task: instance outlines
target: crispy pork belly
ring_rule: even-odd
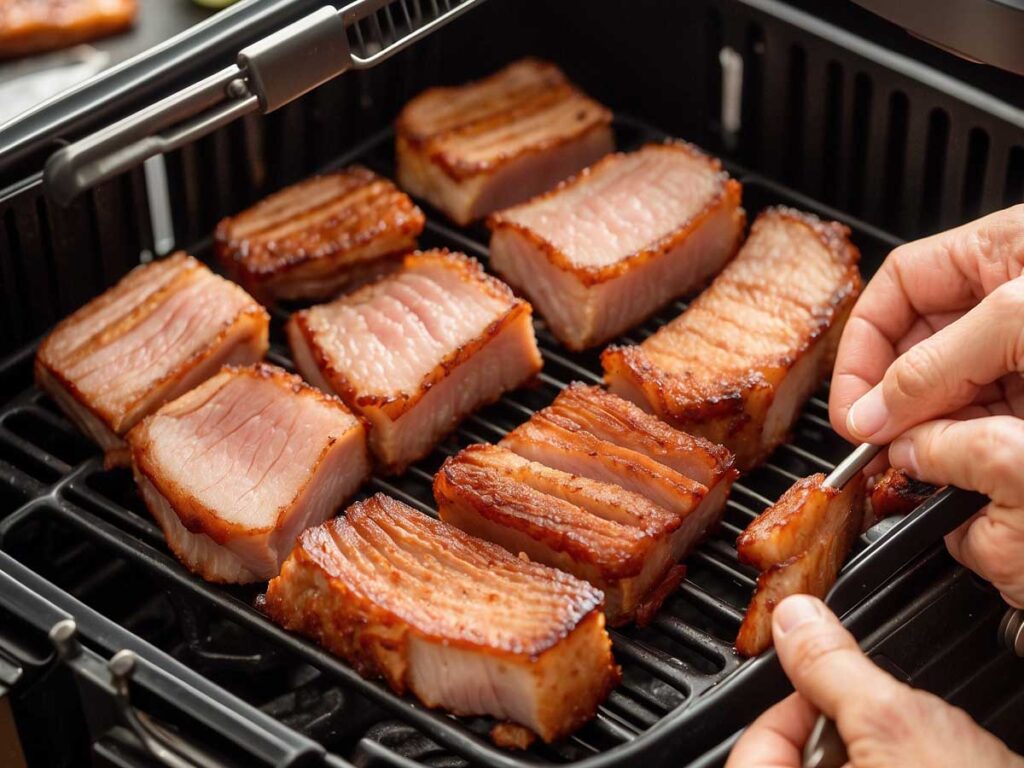
[[[797,482],[776,502],[751,523],[738,539],[737,548],[740,560],[756,567],[761,571],[755,591],[737,636],[736,649],[745,656],[757,655],[772,644],[771,619],[774,608],[784,597],[799,593],[824,598],[833,584],[861,529],[865,483],[860,474],[841,491],[823,486],[824,474],[817,474]]]
[[[411,462],[425,455],[470,412],[533,377],[543,365],[533,333],[530,304],[515,298],[505,284],[485,274],[478,263],[463,255],[439,250],[409,255],[400,271],[331,303],[294,313],[286,329],[296,364],[308,381],[337,394],[371,423],[370,446],[386,471],[399,472]]]
[[[398,255],[413,249],[426,219],[408,196],[387,180],[365,168],[354,165],[342,171],[311,178],[277,192],[246,211],[221,221],[214,234],[217,254],[224,267],[256,297],[274,299],[324,299],[377,277],[396,267]]]
[[[337,398],[320,392],[286,371],[264,364],[241,368],[229,366],[200,386],[163,407],[127,433],[135,476],[146,504],[162,528],[170,548],[188,568],[210,581],[238,583],[266,580],[276,575],[302,530],[331,516],[369,475],[369,457],[364,426]]]
[[[755,466],[785,439],[801,407],[831,369],[842,328],[861,288],[857,249],[849,242],[847,227],[789,209],[773,208],[759,216],[738,255],[709,287],[683,313],[638,346],[610,347],[601,356],[610,389],[660,416],[673,425],[725,445],[735,453],[740,470]]]
[[[71,46],[119,32],[132,26],[137,12],[137,0],[4,0],[0,5],[0,59]]]
[[[863,528],[867,528],[886,517],[907,515],[940,489],[936,486],[914,479],[901,470],[890,468],[879,477],[873,479],[865,506],[865,518]]]
[[[61,322],[39,347],[35,363],[36,383],[50,394],[70,419],[106,451],[109,463],[127,463],[122,436],[143,417],[215,374],[223,364],[245,364],[260,360],[267,350],[269,319],[267,312],[239,287],[219,277],[190,256],[179,254],[136,268],[113,287]]]
[[[420,513],[382,494],[350,507],[346,515],[305,531],[276,579],[269,584],[265,603],[268,614],[283,626],[310,636],[354,665],[363,676],[381,675],[397,694],[412,693],[429,707],[439,707],[459,715],[486,715],[526,727],[548,742],[565,736],[591,717],[619,677],[604,624],[601,592],[569,574],[513,556],[501,548]]]
[[[434,491],[442,518],[466,531],[587,580],[605,592],[608,621],[614,625],[630,622],[642,611],[649,615],[669,591],[660,587],[681,574],[672,567],[718,523],[735,474],[730,453],[705,441],[676,431],[633,405],[595,387],[572,384],[553,403],[511,433],[497,446],[474,445],[447,461],[435,478]]]
[[[473,535],[495,542],[513,553],[523,552],[532,560],[556,567],[589,581],[605,593],[605,614],[611,627],[631,621],[639,605],[682,554],[686,543],[680,531],[682,519],[639,494],[614,485],[563,472],[522,458],[501,446],[475,445],[448,459],[435,477],[434,492],[442,519]]]
[[[719,272],[738,249],[745,223],[739,183],[726,177],[718,161],[681,142],[651,144],[634,153],[609,155],[552,191],[521,205],[491,216],[490,265],[531,300],[561,342],[577,351],[606,341],[631,328],[671,300],[696,290]]]
[[[431,203],[463,226],[493,211],[518,203],[546,190],[614,149],[610,112],[578,90],[554,64],[526,58],[508,66],[488,78],[457,87],[432,88],[414,99],[401,112],[396,123],[397,180],[406,191]]]

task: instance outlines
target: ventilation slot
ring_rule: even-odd
[[[1013,146],[1009,153],[1004,191],[1004,202],[1006,206],[1024,202],[1024,146]]]
[[[803,48],[793,45],[789,53],[788,82],[786,108],[786,122],[787,128],[785,150],[786,163],[783,170],[787,180],[797,186],[803,176],[804,143],[803,118],[806,83],[806,54]]]
[[[950,127],[949,115],[943,110],[934,108],[929,115],[923,181],[923,188],[921,192],[921,205],[920,228],[922,232],[932,232],[939,228],[941,221],[941,206],[946,166]]]
[[[979,128],[974,128],[969,132],[962,202],[962,213],[965,220],[977,218],[981,214],[986,171],[988,161],[990,140],[987,132]]]
[[[853,214],[859,215],[863,214],[866,175],[872,106],[872,84],[870,79],[864,72],[860,72],[854,77],[852,114],[850,121],[851,130],[849,140],[848,206]]]
[[[823,151],[821,194],[825,202],[834,205],[838,204],[839,186],[842,181],[840,171],[842,167],[840,160],[843,144],[843,124],[842,120],[844,80],[842,67],[834,60],[829,62],[826,72],[825,116],[823,127],[824,132],[822,137]]]
[[[889,101],[889,116],[886,147],[885,180],[881,190],[868,190],[868,194],[881,194],[884,204],[881,216],[889,227],[894,227],[899,219],[906,150],[908,119],[908,100],[906,94],[897,90],[891,94]]]

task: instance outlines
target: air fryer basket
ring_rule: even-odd
[[[538,762],[579,762],[590,765],[685,762],[699,758],[787,691],[774,654],[742,663],[730,647],[755,575],[737,561],[733,541],[748,521],[798,477],[829,468],[850,449],[829,430],[825,389],[808,404],[789,442],[736,485],[722,529],[690,558],[688,578],[650,627],[612,633],[625,678],[592,723],[561,744],[513,754],[490,745],[487,720],[450,717],[393,694],[311,643],[278,629],[252,607],[257,590],[213,586],[189,574],[169,553],[125,471],[104,471],[98,453],[31,383],[32,340],[62,316],[116,280],[154,246],[143,173],[139,169],[106,183],[64,208],[47,202],[38,173],[0,193],[0,266],[3,283],[2,349],[15,350],[0,366],[0,572],[14,580],[0,592],[0,613],[28,614],[43,634],[63,618],[74,618],[82,647],[63,651],[78,677],[103,677],[103,660],[128,647],[138,659],[130,697],[154,719],[173,724],[157,734],[170,743],[198,725],[226,760],[286,765],[312,757],[341,766],[340,755],[366,765],[451,764],[521,765]],[[677,3],[653,0],[629,3],[629,13],[593,13],[591,3],[490,0],[461,20],[374,70],[345,75],[265,118],[249,117],[166,156],[176,246],[207,258],[215,220],[313,171],[359,161],[387,175],[392,171],[390,120],[401,104],[427,85],[466,80],[528,53],[553,59],[595,96],[616,109],[619,146],[628,149],[672,133],[720,154],[744,187],[744,204],[751,217],[768,204],[788,204],[848,223],[869,276],[900,239],[1019,199],[1024,173],[1019,112],[787,6],[767,0]],[[905,590],[926,589],[948,565],[935,549],[941,534],[979,507],[981,498],[950,489],[872,541],[864,537],[829,601],[856,633],[880,638],[906,601]],[[364,492],[385,491],[431,514],[430,480],[441,461],[469,442],[494,441],[552,399],[569,380],[599,381],[597,354],[569,354],[537,323],[546,366],[536,386],[512,393],[471,418],[433,454],[398,478],[374,478]],[[483,228],[456,229],[430,210],[423,246],[446,245],[487,261]],[[722,46],[742,60],[742,120],[722,119]],[[117,705],[111,721],[135,729],[138,719],[126,696],[107,681]],[[638,342],[683,308],[679,302],[623,339]],[[289,367],[280,329],[283,313],[275,312],[271,360]],[[112,682],[125,679],[123,655]]]

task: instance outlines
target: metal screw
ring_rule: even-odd
[[[1011,608],[1004,615],[1001,621],[998,634],[1000,642],[1009,650],[1019,657],[1024,659],[1024,610]]]
[[[74,657],[78,651],[78,645],[75,638],[77,633],[77,626],[74,620],[69,618],[57,622],[51,629],[48,634],[50,640],[57,652],[61,657],[68,658]]]
[[[251,95],[247,84],[243,78],[236,78],[228,82],[226,88],[226,92],[229,97],[235,99],[241,99]]]

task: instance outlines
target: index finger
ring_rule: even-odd
[[[900,246],[889,255],[854,307],[839,345],[830,396],[830,417],[834,428],[847,439],[846,416],[851,405],[881,380],[886,370],[902,350],[900,344],[909,335],[922,333],[914,326],[931,317],[941,317],[938,326],[970,308],[998,286],[1020,275],[1024,269],[1024,206],[1018,205],[954,229]]]
[[[796,768],[802,764],[802,750],[813,728],[818,711],[798,693],[794,693],[769,709],[755,720],[746,730],[732,749],[725,768]]]

